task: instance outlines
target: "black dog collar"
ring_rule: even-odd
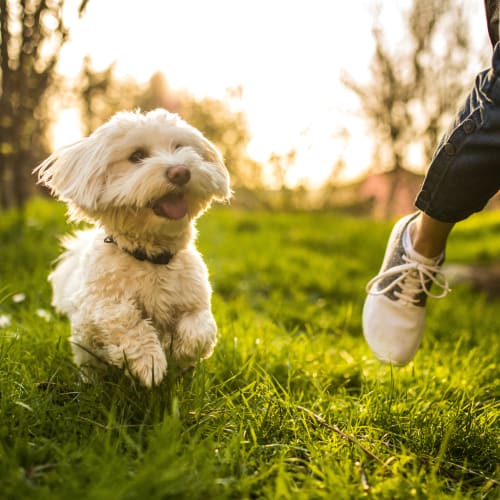
[[[147,261],[156,264],[165,265],[169,263],[175,255],[169,251],[165,251],[161,253],[157,254],[151,256],[146,253],[145,250],[139,247],[132,251],[125,248],[120,248],[119,248],[135,258],[140,261]],[[103,239],[105,243],[110,243],[114,244],[118,246],[116,242],[112,236],[107,236]]]

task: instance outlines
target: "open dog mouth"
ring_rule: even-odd
[[[152,205],[152,209],[157,216],[175,220],[183,218],[187,213],[187,203],[183,193],[177,192],[172,192],[156,200]]]

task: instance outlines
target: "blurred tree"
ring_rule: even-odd
[[[63,22],[62,13],[65,0],[0,0],[0,198],[0,206],[5,208],[11,206],[22,207],[29,193],[29,187],[33,184],[30,179],[31,170],[47,154],[46,133],[50,119],[45,101],[55,76],[55,67],[59,58],[60,51],[69,34]],[[88,0],[81,0],[77,5],[79,16],[83,15]]]
[[[405,41],[392,50],[380,22],[380,2],[375,11],[375,20],[372,32],[375,43],[375,49],[368,83],[360,84],[347,75],[343,75],[343,84],[358,96],[362,110],[368,121],[375,140],[374,160],[383,163],[383,169],[390,172],[391,186],[386,212],[387,217],[392,211],[392,201],[398,186],[401,171],[411,164],[411,155],[418,151],[424,167],[428,164],[442,132],[457,108],[460,99],[471,84],[470,72],[468,63],[471,51],[470,31],[466,14],[466,2],[462,0],[412,0],[410,7],[403,13],[405,24]]]
[[[157,72],[152,75],[143,91],[139,94],[135,100],[140,109],[146,110],[150,110],[161,107],[175,113],[179,113],[182,106],[182,101],[185,101],[189,97],[182,93],[176,92],[171,89],[165,76],[162,72]]]
[[[286,182],[288,174],[296,159],[297,153],[295,149],[290,149],[286,154],[282,155],[275,152],[272,152],[269,157],[268,162],[272,168],[272,172],[274,179],[274,184],[279,188],[283,190],[289,189]]]
[[[270,155],[268,159],[268,163],[271,168],[271,174],[274,182],[268,183],[275,186],[276,190],[274,197],[274,206],[289,210],[293,208],[294,204],[293,190],[287,183],[287,178],[290,171],[295,162],[297,155],[296,149],[292,149],[283,155],[273,152]],[[298,188],[296,192],[303,191],[303,185],[300,190]]]
[[[76,88],[74,92],[81,105],[81,118],[84,134],[88,135],[100,125],[106,121],[119,110],[136,108],[143,93],[141,86],[132,78],[117,80],[114,73],[115,69],[114,63],[102,71],[97,71],[92,68],[91,58],[87,56],[84,60]]]

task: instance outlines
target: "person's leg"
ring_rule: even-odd
[[[366,341],[377,359],[397,365],[403,365],[412,360],[418,349],[424,332],[426,302],[428,297],[437,298],[445,297],[449,290],[446,278],[439,269],[444,260],[446,243],[454,224],[483,209],[489,200],[500,189],[500,73],[500,42],[495,45],[491,68],[478,75],[474,86],[449,129],[438,146],[415,204],[419,212],[402,218],[394,227],[389,239],[380,272],[367,284],[367,296],[363,310],[363,330]],[[499,0],[487,4],[489,14],[498,12]],[[437,292],[430,292],[433,284]]]
[[[499,39],[499,28],[500,6],[500,0],[485,0],[485,11],[488,29],[488,32],[492,46],[495,46]]]
[[[409,230],[410,237],[415,251],[426,258],[434,259],[444,253],[448,237],[455,223],[447,223],[439,221],[422,212],[421,212],[414,222],[410,225]]]

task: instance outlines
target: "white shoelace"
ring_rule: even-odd
[[[410,259],[405,255],[403,255],[404,264],[392,267],[374,277],[366,286],[366,293],[373,295],[381,295],[387,293],[395,287],[399,285],[400,291],[395,291],[394,294],[397,298],[409,303],[417,304],[419,302],[418,295],[423,292],[428,296],[435,299],[439,299],[445,297],[450,291],[449,285],[446,276],[442,272],[439,265],[430,265],[417,262]],[[383,288],[379,290],[374,289],[375,285],[387,278],[400,274],[400,276]],[[432,294],[426,284],[426,279],[428,279],[443,291],[439,294]]]

